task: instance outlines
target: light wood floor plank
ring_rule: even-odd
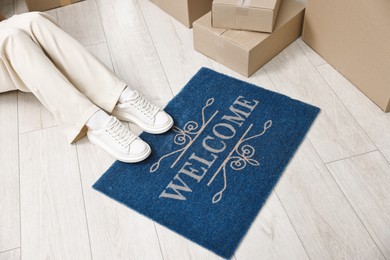
[[[16,248],[18,249],[15,249],[1,253],[0,254],[0,260],[19,260],[21,259],[20,252],[20,248]]]
[[[153,221],[148,219],[136,212],[116,202],[104,195],[93,189],[92,186],[96,181],[108,168],[115,160],[100,149],[91,144],[86,138],[77,143],[78,153],[86,206],[87,211],[89,231],[91,239],[92,255],[94,259],[99,259],[103,260],[110,259],[162,259],[159,243],[155,228]]]
[[[57,9],[58,21],[59,25],[67,32],[85,46],[91,45],[95,45],[99,43],[105,42],[105,36],[96,4],[94,0],[86,0],[80,2]]]
[[[340,189],[308,140],[305,140],[291,162],[288,166],[283,176],[276,187],[276,192],[307,252],[311,259],[384,259],[382,254],[347,200],[344,196]]]
[[[325,60],[309,46],[300,38],[296,41],[298,45],[302,50],[307,57],[311,62],[312,64],[316,66],[328,63]]]
[[[113,67],[112,62],[106,42],[102,42],[104,43],[95,44],[97,45],[86,46],[86,49],[95,56],[106,66],[113,71]]]
[[[390,164],[390,146],[387,146],[379,148],[379,150],[382,154],[387,160]]]
[[[367,97],[331,66],[328,63],[317,67],[319,71],[338,96],[345,106],[372,140],[377,147],[390,146],[390,128],[390,113],[385,113],[378,107]]]
[[[171,87],[175,94],[179,92],[194,74],[203,66],[209,67],[210,63],[208,58],[194,50],[193,45],[193,39],[192,30],[190,30],[163,11],[157,6],[148,0],[138,0],[141,9],[145,20],[145,22],[152,37],[154,44]]]
[[[227,75],[241,80],[261,87],[275,92],[279,91],[276,89],[274,84],[269,77],[265,69],[263,68],[260,69],[256,72],[249,78],[245,77],[234,71],[228,68],[223,65],[216,62],[212,60],[210,60],[211,64],[211,67],[215,70],[219,72]]]
[[[309,259],[307,254],[294,229],[289,221],[287,216],[275,192],[272,193],[258,216],[255,220],[241,244],[235,253],[237,260],[254,259],[275,259],[285,260],[289,259],[293,260],[298,259],[302,260]]]
[[[375,150],[376,148],[345,107],[325,81],[320,74],[303,53],[296,43],[293,43],[264,67],[277,88],[280,92],[289,96],[317,106],[322,110],[308,136],[310,140],[324,162],[329,162]]]
[[[0,252],[21,246],[20,245],[20,222],[19,199],[19,164],[18,141],[17,106],[17,94],[16,91],[5,93],[0,94]]]
[[[29,93],[18,91],[18,103],[19,125],[19,133],[23,133],[42,129],[42,123],[41,112],[44,111],[49,113],[36,97],[31,93]]]
[[[163,260],[173,260],[180,259],[187,260],[191,259],[214,260],[221,260],[223,259],[213,253],[202,247],[182,237],[176,233],[156,223],[156,226],[163,256]],[[233,255],[233,260],[235,259]]]
[[[23,133],[38,130],[45,128],[52,127],[58,125],[52,113],[42,105],[38,99],[31,93],[29,93],[18,91],[18,104],[19,126],[19,133]]]
[[[161,107],[165,106],[172,96],[172,92],[168,83],[148,30],[144,22],[137,0],[117,0],[113,1],[101,0],[94,0],[97,2],[99,11],[111,56],[116,74],[123,80],[128,83],[131,88],[138,90],[146,97],[151,100],[157,105]]]
[[[59,126],[47,129],[21,134],[19,147],[20,155],[21,217],[21,253],[28,259],[64,259],[91,259],[86,219],[77,158],[76,147],[68,144],[65,137],[60,131]]]
[[[355,210],[386,258],[390,259],[390,169],[389,163],[385,160],[379,151],[370,153],[327,164],[329,170]]]
[[[58,17],[57,10],[59,10],[62,8],[55,8],[57,9],[53,9],[45,11],[44,12],[52,16],[58,24]]]

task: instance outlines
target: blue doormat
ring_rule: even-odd
[[[141,134],[141,138],[152,146],[152,154],[147,160],[136,164],[128,164],[117,161],[107,171],[93,186],[97,190],[221,256],[225,258],[231,258],[239,244],[262,207],[319,112],[318,108],[216,72],[203,67],[189,82],[178,95],[171,100],[165,109],[175,119],[175,126],[168,132],[161,135]]]

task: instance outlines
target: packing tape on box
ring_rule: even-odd
[[[72,4],[72,0],[60,0],[61,7],[62,6],[63,6],[67,5]]]
[[[241,6],[249,7],[253,7],[252,3],[253,1],[254,0],[243,0]],[[257,6],[256,3],[255,4],[255,6]],[[254,3],[255,2],[257,1],[254,1]]]

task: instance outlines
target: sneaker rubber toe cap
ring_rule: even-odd
[[[131,144],[129,153],[132,155],[136,156],[145,154],[149,153],[150,149],[149,145],[147,143],[140,139],[135,139]]]
[[[170,124],[170,123],[172,120],[170,116],[165,112],[164,111],[160,111],[156,114],[155,119],[155,126],[164,126]]]

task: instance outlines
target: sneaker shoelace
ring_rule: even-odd
[[[121,146],[128,150],[130,146],[130,144],[138,137],[126,128],[118,119],[115,119],[114,123],[107,129],[106,130]]]
[[[160,109],[152,104],[146,99],[142,96],[136,91],[136,98],[130,101],[133,106],[146,116],[151,119],[153,119],[155,115],[159,112]]]

